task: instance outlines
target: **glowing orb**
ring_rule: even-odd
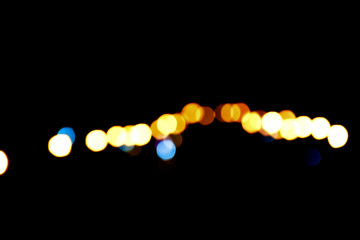
[[[332,125],[329,131],[328,137],[328,141],[332,148],[340,148],[344,146],[347,142],[348,138],[348,133],[346,129],[346,128],[341,125]]]
[[[157,146],[156,149],[157,154],[159,157],[160,158],[165,161],[171,160],[175,155],[176,151],[176,147],[174,143],[170,140],[169,139],[165,139],[165,140],[160,141]]]
[[[280,114],[276,112],[267,112],[262,118],[262,126],[265,131],[270,134],[273,134],[279,131],[281,127],[282,123],[282,118]]]
[[[107,146],[108,142],[107,140],[107,136],[105,132],[101,130],[92,130],[86,137],[86,145],[91,151],[98,152],[104,150]]]
[[[48,149],[51,154],[57,157],[64,157],[69,155],[71,151],[72,147],[72,141],[70,137],[66,134],[59,134],[54,136],[49,140],[48,145]]]
[[[75,141],[75,134],[74,130],[70,127],[64,127],[58,131],[58,134],[65,134],[69,136],[72,142],[73,145]]]
[[[8,158],[6,154],[4,154],[6,153],[0,150],[0,175],[4,174],[6,171],[8,167]]]

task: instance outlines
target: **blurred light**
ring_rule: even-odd
[[[213,109],[211,107],[205,106],[204,108],[203,106],[204,114],[204,115],[200,122],[200,124],[204,125],[208,125],[212,123],[214,121],[215,117],[215,113]]]
[[[124,127],[124,131],[125,130],[127,134],[126,135],[127,137],[125,143],[126,146],[130,146],[135,145],[135,143],[130,136],[130,133],[132,129],[135,126],[131,125],[128,125]]]
[[[298,137],[303,138],[309,137],[311,135],[312,131],[312,120],[307,116],[301,116],[297,118],[296,117],[296,122],[298,125]]]
[[[123,127],[119,126],[113,126],[107,131],[106,138],[107,136],[107,141],[111,146],[115,147],[119,147],[125,144],[128,136],[127,137],[127,132]]]
[[[328,137],[328,141],[332,148],[340,148],[344,146],[347,143],[348,139],[348,133],[346,129],[346,128],[341,125],[332,125],[329,131]]]
[[[306,152],[306,158],[305,160],[307,165],[313,167],[311,166],[315,166],[318,165],[321,159],[321,155],[319,151],[315,149],[311,149]]]
[[[222,120],[226,122],[232,122],[233,118],[232,117],[232,104],[228,103],[226,104],[224,104],[221,109],[221,112],[220,112]]]
[[[290,141],[295,139],[298,137],[297,133],[299,128],[297,123],[295,119],[289,118],[290,119],[285,119],[282,123],[280,130],[280,133],[283,138]]]
[[[91,151],[98,152],[104,150],[107,146],[108,142],[107,139],[107,135],[104,131],[100,130],[92,130],[86,137],[86,145]]]
[[[158,126],[158,120],[155,120],[151,125],[150,127],[152,132],[152,135],[155,139],[160,140],[164,139],[168,136],[164,134],[159,131]]]
[[[196,123],[201,121],[204,115],[204,111],[202,107],[199,104],[195,103],[190,103],[186,105],[185,105],[181,113],[185,119],[188,123]]]
[[[328,120],[326,118],[322,117],[318,117],[312,120],[312,136],[316,139],[318,140],[325,139],[328,135],[330,128],[330,124]]]
[[[237,121],[237,122],[241,122],[242,124],[242,122],[247,120],[250,115],[250,110],[248,106],[244,103],[236,103],[236,104],[240,109],[240,116],[238,120]]]
[[[72,147],[72,143],[73,143],[70,137],[66,134],[57,134],[50,139],[48,143],[48,149],[51,154],[57,157],[64,157],[69,155],[71,151]]]
[[[8,158],[4,151],[0,150],[0,175],[4,174],[7,170],[9,163]]]
[[[135,146],[134,145],[130,146],[122,145],[124,146],[119,147],[120,150],[127,153],[133,150]]]
[[[163,114],[157,121],[157,127],[160,132],[165,135],[168,135],[176,131],[177,125],[177,119],[171,114]]]
[[[152,134],[150,127],[146,124],[141,123],[143,124],[138,124],[131,128],[129,135],[132,141],[138,146],[143,146],[147,144],[151,140]]]
[[[261,118],[259,114],[260,113],[254,112],[250,112],[249,117],[245,120],[247,121],[243,121],[242,125],[245,131],[251,134],[255,133],[259,131],[260,131],[261,127]]]
[[[75,141],[75,134],[74,130],[70,127],[64,127],[58,131],[58,134],[65,134],[69,136],[72,142],[73,145]]]
[[[225,121],[223,120],[221,115],[222,107],[225,105],[223,104],[219,104],[215,109],[215,117],[218,121],[223,122]]]
[[[159,142],[156,147],[157,154],[159,157],[160,158],[165,161],[170,160],[175,156],[176,151],[176,147],[174,143],[171,140],[167,139],[166,139]]]
[[[279,131],[281,127],[282,123],[282,118],[280,114],[276,112],[269,112],[262,116],[262,126],[265,131],[271,135]]]
[[[279,113],[281,116],[283,120],[290,119],[295,119],[296,117],[296,115],[290,110],[284,110]]]
[[[175,145],[177,147],[181,146],[181,145],[183,141],[182,135],[180,134],[172,134],[166,139],[171,139]]]
[[[186,129],[187,125],[187,123],[184,117],[179,113],[176,113],[172,115],[175,117],[176,121],[177,122],[175,131],[172,133],[176,134],[180,134]]]

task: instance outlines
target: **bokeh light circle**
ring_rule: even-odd
[[[57,134],[50,139],[48,143],[48,149],[51,154],[57,157],[65,157],[69,155],[71,151],[72,147],[72,141],[70,137],[66,134]]]
[[[8,158],[4,151],[0,150],[0,175],[4,174],[7,170],[9,163]]]
[[[330,128],[330,124],[328,120],[326,118],[322,117],[317,117],[312,120],[312,135],[315,139],[320,140],[325,139],[328,135]]]
[[[319,151],[315,149],[309,149],[306,153],[305,161],[307,165],[312,167],[315,166],[319,164],[321,159],[321,155]]]
[[[101,130],[92,130],[86,137],[86,141],[85,139],[86,145],[90,150],[94,152],[98,152],[104,150],[107,146],[108,142],[107,140],[107,136],[105,132]]]
[[[347,143],[348,139],[348,133],[345,127],[341,125],[332,125],[329,131],[328,137],[328,141],[331,147],[336,148],[340,148],[344,146]]]
[[[166,139],[159,142],[156,147],[156,151],[159,158],[165,161],[171,160],[175,155],[176,151],[176,147],[174,143],[169,139]]]
[[[61,128],[58,132],[58,134],[65,134],[69,136],[72,142],[73,145],[75,141],[75,133],[73,129],[74,128],[68,127],[65,127]]]

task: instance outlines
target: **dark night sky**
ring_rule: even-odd
[[[167,21],[160,19],[153,21],[134,19],[116,22],[111,19],[67,21],[60,19],[48,22],[43,19],[33,22],[19,21],[7,37],[7,52],[2,78],[11,94],[10,100],[2,94],[1,101],[5,110],[1,122],[0,148],[8,154],[10,161],[9,171],[2,177],[11,182],[15,179],[76,179],[81,182],[87,179],[93,183],[98,180],[108,183],[108,180],[150,182],[155,179],[169,187],[173,183],[184,186],[202,186],[206,188],[235,188],[240,181],[243,185],[263,188],[277,186],[280,190],[292,186],[310,187],[314,189],[346,186],[351,187],[356,180],[353,142],[355,87],[355,35],[346,21],[326,21],[321,18],[314,21],[302,18],[291,21],[283,19],[247,19],[234,17],[230,19],[206,19]],[[289,109],[300,115],[307,115],[312,118],[324,115],[332,124],[342,124],[348,129],[350,136],[348,144],[343,149],[333,150],[326,141],[316,141],[310,138],[288,142],[283,140],[265,144],[259,134],[251,135],[244,132],[240,125],[215,122],[209,126],[192,125],[183,135],[183,144],[178,150],[173,164],[165,165],[157,158],[152,140],[138,157],[132,157],[110,148],[100,153],[92,153],[84,146],[84,139],[87,133],[94,129],[106,130],[114,124],[126,125],[144,122],[149,124],[164,113],[180,112],[183,106],[191,101],[214,108],[220,103],[245,102],[253,110],[278,111]],[[70,156],[64,159],[56,159],[47,152],[47,141],[63,126],[72,126],[78,136]],[[311,168],[304,163],[305,152],[311,148],[317,148],[322,155],[322,160],[318,166]],[[21,104],[3,104],[8,101]]]

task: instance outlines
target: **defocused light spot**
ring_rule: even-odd
[[[264,130],[270,134],[273,134],[279,131],[281,127],[282,123],[282,118],[279,113],[275,112],[267,112],[262,118],[262,126]]]
[[[307,116],[301,116],[296,119],[296,123],[298,124],[299,129],[298,133],[298,137],[303,138],[309,137],[311,135],[312,131],[312,120]]]
[[[101,151],[105,149],[108,143],[107,139],[107,135],[104,131],[100,130],[92,130],[86,137],[86,146],[92,151],[97,152]]]
[[[72,147],[72,141],[70,137],[68,135],[64,134],[57,134],[50,139],[48,143],[48,149],[51,154],[57,157],[64,157],[69,155],[71,151]]]
[[[247,121],[243,121],[242,125],[245,131],[251,134],[255,133],[259,131],[260,131],[261,127],[261,118],[259,114],[260,113],[255,112],[251,112],[246,120]]]
[[[282,123],[280,130],[280,133],[283,138],[290,141],[295,139],[298,137],[297,133],[299,128],[297,122],[294,120],[296,119],[285,119]]]
[[[65,134],[69,136],[72,142],[73,145],[75,141],[75,134],[74,130],[70,127],[64,127],[58,131],[58,134]]]
[[[225,121],[223,120],[221,115],[222,107],[225,105],[223,104],[219,104],[215,109],[215,117],[218,121],[223,122]]]
[[[127,137],[127,132],[123,127],[119,126],[112,126],[107,132],[107,140],[110,145],[114,147],[119,147],[125,144],[126,141],[128,136]]]
[[[318,117],[312,120],[312,135],[315,139],[319,140],[323,139],[327,137],[330,129],[330,124],[328,120],[326,118],[322,117]]]
[[[290,119],[295,119],[296,117],[296,115],[290,110],[283,110],[278,114],[280,114],[283,120]]]
[[[152,134],[155,139],[160,140],[164,139],[168,136],[164,134],[159,131],[158,126],[158,120],[155,120],[151,125],[150,127],[152,132]]]
[[[0,150],[0,175],[4,174],[6,171],[8,167],[9,161],[8,163],[8,158],[4,151]]]
[[[200,124],[204,125],[208,125],[212,123],[214,121],[215,117],[215,113],[213,109],[211,107],[205,106],[204,108],[203,106],[204,114],[204,115],[201,121],[200,120]]]
[[[124,128],[127,133],[127,137],[125,143],[126,146],[130,146],[135,145],[135,143],[130,136],[130,133],[132,129],[135,126],[131,125],[128,125],[124,127]]]
[[[344,146],[347,143],[348,139],[348,133],[346,129],[346,128],[341,125],[332,125],[329,131],[328,137],[328,141],[332,148],[340,148]]]
[[[203,117],[204,113],[204,111],[202,107],[199,104],[195,103],[190,103],[186,105],[185,105],[181,113],[184,117],[187,122],[190,123],[196,123],[201,121]]]
[[[183,141],[182,135],[180,134],[170,134],[172,135],[168,136],[168,139],[171,139],[175,145],[177,147],[181,146],[181,145]]]
[[[220,112],[222,120],[226,122],[232,122],[232,104],[228,103],[226,104],[224,104],[221,109],[221,114]]]
[[[176,151],[176,147],[174,143],[171,140],[167,139],[166,139],[159,142],[156,147],[157,154],[159,157],[160,158],[165,161],[170,160],[175,156]]]
[[[157,121],[157,127],[160,132],[165,135],[168,135],[176,131],[177,125],[177,119],[171,114],[163,114]]]
[[[315,166],[319,164],[321,159],[321,155],[319,151],[315,149],[311,149],[306,152],[306,158],[305,160],[307,165],[313,167],[311,166]]]
[[[236,104],[240,109],[240,116],[238,120],[236,121],[238,122],[242,122],[247,120],[250,115],[250,110],[248,106],[244,103],[236,103]]]
[[[130,146],[122,145],[124,146],[119,147],[120,150],[124,152],[129,152],[133,150],[135,146],[134,145]]]
[[[132,141],[138,146],[143,146],[145,145],[151,140],[152,134],[150,127],[146,124],[138,124],[131,128],[129,135]]]
[[[176,121],[177,122],[175,131],[172,133],[176,134],[180,134],[186,129],[187,125],[187,123],[184,117],[179,113],[176,113],[172,115],[175,117]]]

